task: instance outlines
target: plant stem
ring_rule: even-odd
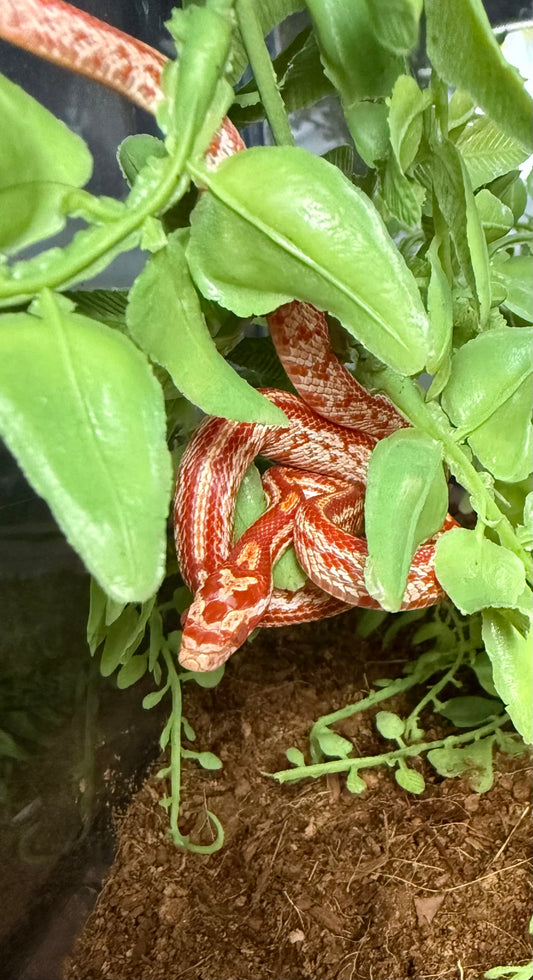
[[[413,710],[405,720],[405,735],[410,741],[411,735],[411,731],[424,707],[438,695],[453,678],[462,664],[465,656],[465,652],[461,642],[459,652],[454,662],[446,673],[440,679],[437,683],[433,685],[422,699],[418,703]]]
[[[342,772],[347,772],[353,768],[357,771],[361,769],[382,764],[392,765],[402,759],[416,756],[434,749],[455,747],[477,741],[499,729],[510,720],[508,715],[504,713],[496,719],[477,729],[455,736],[451,736],[430,742],[408,745],[403,748],[373,756],[357,758],[345,758],[322,763],[300,766],[290,770],[284,770],[267,774],[276,779],[281,783],[295,782],[303,778],[317,778],[327,774]]]
[[[253,0],[236,0],[235,8],[240,30],[246,51],[257,85],[269,124],[276,144],[281,145],[290,145],[294,144],[284,105],[278,86],[277,81]]]
[[[170,652],[165,644],[162,650],[168,672],[172,701],[172,721],[170,743],[170,793],[171,799],[169,816],[170,830],[174,843],[180,846],[187,846],[187,840],[181,833],[179,829],[179,814],[181,787],[181,734],[182,712],[182,696],[180,679],[175,669]]]
[[[162,648],[162,652],[168,671],[168,681],[170,686],[172,698],[172,717],[170,744],[170,810],[169,815],[170,831],[175,845],[180,846],[194,853],[209,854],[214,853],[222,847],[224,842],[224,831],[219,819],[211,811],[207,810],[207,815],[216,832],[216,836],[211,844],[204,845],[191,842],[188,835],[183,835],[179,829],[179,816],[181,789],[181,762],[182,754],[181,737],[182,719],[182,693],[181,686],[182,678],[175,669],[172,652],[166,644]]]
[[[491,258],[501,250],[506,249],[517,244],[526,243],[530,244],[533,239],[533,232],[530,230],[522,230],[524,231],[519,231],[515,234],[510,234],[488,245],[489,256]]]
[[[421,683],[433,674],[445,668],[449,662],[454,663],[456,658],[449,654],[444,654],[440,659],[431,661],[423,655],[415,662],[413,669],[406,677],[398,678],[380,690],[374,690],[365,698],[357,702],[347,705],[336,711],[321,717],[312,726],[310,734],[310,753],[314,762],[319,762],[323,755],[320,749],[319,738],[324,729],[336,723],[368,709],[397,694],[402,693]]]
[[[64,247],[59,258],[48,269],[45,259],[48,253],[54,259],[54,250],[19,264],[20,272],[14,266],[11,276],[0,276],[0,302],[14,300],[19,303],[30,299],[46,287],[54,289],[68,286],[82,277],[84,273],[89,274],[92,266],[97,264],[103,257],[131,236],[139,234],[145,219],[161,210],[168,199],[178,200],[188,187],[190,177],[182,175],[184,163],[180,156],[169,167],[160,184],[136,207],[124,210],[123,216],[114,222],[96,228],[92,226],[79,232],[70,244]],[[127,248],[133,248],[139,243],[136,237]]]

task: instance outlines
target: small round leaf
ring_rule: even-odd
[[[379,711],[376,716],[375,720],[377,729],[383,737],[390,739],[395,739],[400,737],[404,734],[405,726],[404,721],[395,713],[387,711]]]

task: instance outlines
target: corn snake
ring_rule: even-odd
[[[321,619],[356,605],[379,609],[363,583],[367,544],[361,534],[366,469],[374,444],[406,423],[386,397],[370,395],[339,362],[330,349],[326,316],[304,303],[292,302],[269,315],[267,322],[281,360],[300,397],[267,388],[263,394],[286,412],[289,428],[274,428],[216,418],[206,418],[188,445],[178,475],[174,505],[176,546],[183,577],[195,596],[184,623],[180,662],[192,670],[210,670],[226,660],[257,625],[270,626]],[[151,112],[161,99],[160,75],[166,60],[159,52],[59,0],[4,0],[0,16],[0,35],[18,45],[113,88]],[[259,453],[281,465],[268,470],[263,480],[269,508],[235,544],[231,542],[233,510],[238,487],[248,466]],[[410,572],[402,609],[431,605],[444,596],[433,572],[434,539],[417,549]],[[291,541],[310,582],[293,594],[272,588],[272,565]],[[222,159],[246,147],[229,120],[224,120],[207,153],[207,164],[215,168]],[[448,517],[439,535],[452,525]]]

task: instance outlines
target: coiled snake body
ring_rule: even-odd
[[[330,347],[325,315],[306,304],[294,301],[273,312],[267,319],[278,354],[299,396],[268,388],[262,393],[286,413],[289,427],[272,427],[211,417],[204,420],[186,448],[178,474],[174,504],[176,546],[183,577],[195,597],[185,618],[180,658],[181,665],[196,670],[211,670],[229,658],[257,625],[272,626],[320,619],[356,606],[380,608],[365,586],[366,539],[361,535],[366,472],[372,449],[378,440],[408,424],[385,397],[370,395],[337,360]],[[166,59],[159,52],[60,0],[3,0],[0,10],[0,36],[39,55],[107,85],[152,112],[162,97],[160,75]],[[277,463],[262,478],[269,507],[235,544],[231,541],[236,494],[247,467],[258,454]],[[433,569],[436,535],[416,551],[410,571],[402,608],[410,609],[432,605],[444,596]],[[309,583],[295,592],[273,589],[272,565],[292,541]],[[215,167],[227,156],[246,148],[231,122],[225,119],[207,152],[208,165]],[[438,535],[456,523],[448,516]]]

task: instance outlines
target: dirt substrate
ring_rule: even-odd
[[[222,851],[206,858],[174,848],[167,835],[167,815],[157,803],[165,788],[154,778],[149,779],[117,822],[118,846],[115,863],[64,973],[66,980],[287,980],[432,980],[450,978],[481,980],[485,971],[500,964],[525,963],[531,955],[529,939],[531,848],[531,761],[528,755],[499,759],[494,787],[483,796],[472,791],[466,780],[441,780],[427,764],[421,766],[428,784],[421,796],[410,796],[395,783],[391,770],[368,770],[366,793],[352,796],[338,777],[281,786],[263,774],[287,767],[285,749],[294,745],[306,752],[309,726],[319,716],[360,698],[377,677],[400,672],[406,648],[384,652],[354,636],[355,613],[333,622],[265,633],[230,662],[223,682],[213,692],[188,685],[184,711],[198,733],[195,747],[216,752],[225,764],[219,772],[206,772],[189,763],[184,770],[182,829],[198,841],[209,837],[206,808],[215,812],[225,826],[226,843]],[[338,726],[363,755],[386,749],[367,714]],[[447,731],[430,717],[425,734],[437,738]],[[408,711],[418,698],[394,706]]]

